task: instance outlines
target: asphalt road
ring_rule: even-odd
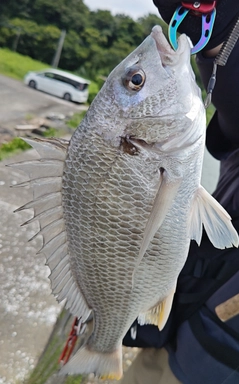
[[[12,128],[16,124],[21,122],[29,114],[45,117],[47,113],[51,112],[67,114],[81,110],[81,106],[47,94],[30,88],[21,81],[15,80],[2,75],[0,75],[0,128],[8,127]]]

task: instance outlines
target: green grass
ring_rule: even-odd
[[[0,48],[0,73],[18,80],[22,80],[26,73],[30,71],[34,71],[41,70],[45,68],[49,67],[49,65],[43,63],[35,60],[27,56],[22,55],[5,48]]]
[[[64,384],[80,384],[82,380],[82,377],[80,376],[68,376]]]
[[[58,130],[52,127],[49,127],[44,133],[43,131],[43,136],[46,137],[59,137],[61,136],[61,132]]]
[[[0,147],[0,160],[2,160],[7,157],[13,154],[13,153],[17,153],[23,150],[29,149],[31,148],[29,144],[28,144],[20,138],[16,137],[15,138],[10,141],[11,142],[1,144]]]

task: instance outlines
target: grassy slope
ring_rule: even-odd
[[[33,59],[29,57],[12,51],[6,48],[0,48],[0,73],[6,76],[8,76],[18,80],[22,80],[28,71],[36,71],[51,67],[49,65]],[[89,93],[97,93],[99,89],[95,82],[91,82],[89,89]]]
[[[49,65],[43,63],[35,60],[27,56],[22,55],[4,48],[0,48],[0,73],[7,76],[14,78],[18,80],[22,80],[25,74],[29,71],[35,71],[43,69],[49,67]]]

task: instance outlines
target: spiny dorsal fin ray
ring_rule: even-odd
[[[48,210],[37,215],[36,215],[22,224],[20,225],[23,226],[27,225],[37,220],[39,223],[41,229],[47,225],[54,221],[58,218],[59,220],[62,216],[62,208],[61,206],[57,206],[50,209]]]
[[[12,188],[25,187],[31,187],[33,191],[33,194],[35,200],[39,197],[52,192],[56,192],[61,191],[62,183],[62,178],[60,177],[55,177],[49,176],[51,177],[45,177],[34,179],[29,180],[15,185],[11,186]]]
[[[57,193],[52,193],[44,195],[37,199],[31,201],[22,206],[14,211],[15,212],[19,212],[19,211],[31,208],[35,209],[34,210],[34,216],[55,207],[56,206],[62,205],[62,197],[61,192],[55,192]]]
[[[26,223],[29,223],[35,220],[39,221],[40,230],[33,238],[38,235],[42,235],[43,241],[43,246],[39,252],[45,255],[47,263],[51,270],[50,281],[51,279],[52,290],[58,301],[66,300],[66,306],[74,316],[81,317],[83,322],[90,316],[91,310],[88,306],[78,284],[76,282],[71,271],[69,257],[68,253],[67,238],[63,216],[62,199],[62,178],[68,143],[67,141],[59,139],[23,139],[34,147],[42,158],[36,160],[28,161],[12,165],[14,167],[23,170],[31,179],[27,182],[22,183],[22,186],[28,185],[32,188],[34,199],[15,211],[32,208],[35,216]]]
[[[238,235],[236,231],[231,222],[231,218],[222,206],[201,186],[200,186],[195,193],[195,196],[192,204],[191,213],[189,220],[189,224],[190,238],[195,240],[200,245],[202,234],[202,225],[204,225],[205,230],[210,240],[215,247],[221,249],[228,248],[233,246],[238,247],[239,243]]]
[[[30,179],[49,177],[53,177],[62,176],[63,172],[64,162],[61,160],[52,159],[48,160],[36,159],[38,160],[32,160],[16,163],[11,165],[12,168],[17,168],[23,171],[27,174]]]
[[[65,231],[61,233],[53,239],[47,243],[45,243],[42,247],[37,253],[38,254],[43,253],[46,259],[47,260],[62,244],[66,244],[67,242],[66,233]]]
[[[52,239],[65,230],[65,227],[63,219],[59,219],[49,224],[45,227],[39,230],[29,241],[33,240],[36,236],[41,235],[42,235],[43,241],[43,243],[47,243]]]
[[[46,258],[46,263],[49,267],[51,270],[52,272],[54,268],[55,268],[59,261],[59,259],[63,259],[67,255],[68,249],[67,250],[67,245],[65,242],[59,246],[55,251]]]
[[[37,151],[41,158],[51,159],[55,159],[65,161],[65,154],[67,150],[69,144],[69,140],[50,138],[52,139],[46,139],[34,138],[36,139],[23,138],[23,140],[27,142],[30,145]]]

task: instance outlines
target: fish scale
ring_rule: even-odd
[[[29,184],[33,192],[33,200],[18,210],[33,208],[34,217],[26,223],[38,220],[43,242],[42,251],[51,270],[50,279],[53,293],[59,302],[65,299],[65,307],[83,323],[93,318],[90,334],[84,344],[61,370],[60,374],[93,373],[106,378],[119,379],[122,375],[122,338],[137,317],[140,324],[155,324],[162,330],[170,313],[178,277],[187,257],[190,239],[194,239],[200,245],[203,225],[212,244],[221,249],[238,245],[238,235],[232,225],[230,216],[204,189],[200,184],[206,126],[205,112],[200,92],[190,65],[190,45],[185,35],[179,36],[177,52],[172,50],[160,27],[156,26],[142,44],[115,68],[92,103],[84,119],[73,135],[69,143],[60,139],[26,139],[38,152],[40,159],[12,165],[25,171],[30,178]]]
[[[87,150],[85,143],[85,130],[77,131],[71,143],[73,147],[75,142],[78,148],[77,157],[68,157],[64,171],[63,181],[63,204],[65,216],[69,246],[69,254],[75,259],[71,267],[77,271],[77,279],[90,308],[95,308],[95,316],[97,325],[89,342],[89,346],[93,343],[95,351],[114,350],[117,346],[115,340],[124,335],[131,323],[123,320],[129,316],[129,312],[136,313],[148,306],[150,296],[153,306],[155,302],[155,296],[162,300],[166,295],[170,287],[166,285],[165,290],[161,292],[156,282],[175,280],[179,270],[174,262],[174,271],[163,263],[156,263],[164,258],[159,249],[168,255],[167,235],[164,248],[160,236],[154,238],[155,251],[148,250],[137,273],[132,291],[132,277],[139,249],[139,245],[144,233],[145,225],[153,204],[158,185],[159,173],[158,174],[159,161],[149,162],[147,170],[144,160],[137,156],[131,159],[135,166],[129,165],[129,157],[120,152],[116,160],[114,147],[107,149],[104,141],[92,134],[94,127],[88,126],[89,136],[87,142],[91,150]],[[71,199],[72,192],[78,195],[78,206],[74,207],[78,214],[78,218],[74,219],[74,224],[71,223],[73,213],[68,203]],[[122,223],[124,223],[123,230],[127,230],[129,235],[138,227],[138,233],[133,243],[129,239],[130,247],[127,243],[127,237],[122,239]],[[111,306],[111,301],[115,304],[119,319],[110,318]],[[68,181],[68,173],[71,174],[73,168],[75,182],[71,187]],[[111,156],[102,156],[103,151],[109,154],[110,149],[114,153],[113,162],[108,161]],[[147,181],[137,175],[146,174],[151,183],[150,190]],[[128,287],[128,300],[131,304],[131,310],[127,307],[125,290]],[[114,299],[111,299],[112,288],[118,280],[117,293],[114,289]],[[152,281],[149,282],[148,275],[155,276],[155,286],[152,290]],[[85,171],[88,163],[92,165],[88,169],[90,173],[87,180]],[[105,174],[99,170],[98,159],[105,170]],[[91,284],[97,273],[97,286]],[[93,201],[93,207],[88,209],[90,197]],[[118,329],[119,336],[115,337],[115,328]],[[97,320],[97,312],[100,313],[101,320]],[[81,187],[76,193],[76,183]],[[104,295],[102,295],[101,287],[104,287]],[[111,224],[112,217],[117,219]],[[84,155],[84,164],[80,161]],[[92,271],[92,258],[94,265],[94,270]],[[134,194],[134,187],[139,188]],[[178,241],[175,251],[178,252]],[[78,143],[83,143],[81,148]],[[80,175],[83,169],[83,177]],[[154,190],[152,187],[154,178]],[[171,275],[176,275],[173,279]],[[72,228],[77,225],[76,229]]]

